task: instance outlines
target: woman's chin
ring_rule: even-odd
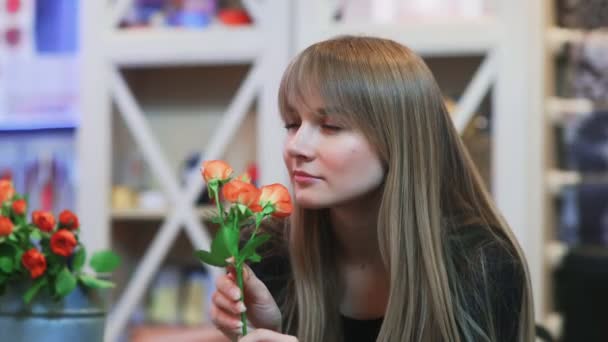
[[[296,195],[294,199],[297,205],[302,208],[307,209],[321,209],[326,208],[328,207],[327,203],[322,202],[317,199],[311,198],[308,196],[298,196]]]

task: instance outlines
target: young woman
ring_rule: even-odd
[[[287,131],[283,157],[292,180],[295,209],[289,222],[273,230],[278,238],[263,261],[245,272],[245,303],[237,301],[240,295],[232,272],[218,279],[212,307],[212,320],[227,336],[236,336],[240,330],[239,313],[245,311],[255,329],[240,341],[302,341],[306,342],[331,341],[533,341],[534,326],[531,289],[525,259],[509,228],[495,208],[446,111],[440,90],[426,64],[406,47],[386,39],[345,36],[315,44],[298,55],[285,72],[279,92],[280,109]]]

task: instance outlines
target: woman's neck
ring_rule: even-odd
[[[389,275],[383,263],[379,249],[377,229],[378,215],[382,194],[380,190],[362,199],[333,207],[329,211],[332,230],[336,246],[337,269],[342,291],[340,302],[340,312],[345,316],[357,319],[374,319],[384,316],[390,290]]]
[[[363,267],[377,267],[383,264],[378,246],[377,224],[381,193],[374,193],[361,200],[351,202],[330,208],[329,214],[333,233],[336,245],[336,256],[339,264],[356,265]]]

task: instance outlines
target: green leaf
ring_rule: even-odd
[[[238,205],[237,203],[237,207],[241,215],[245,216],[247,214],[248,208],[247,206],[239,203]]]
[[[6,273],[11,273],[13,269],[13,257],[11,256],[0,256],[0,270]]]
[[[269,234],[262,234],[256,236],[248,241],[243,248],[240,253],[239,258],[240,256],[240,261],[248,259],[255,254],[255,250],[264,243],[270,239],[271,235]]]
[[[80,272],[85,263],[86,257],[86,252],[84,248],[80,247],[75,254],[72,263],[73,270],[76,272]]]
[[[42,238],[42,234],[41,233],[38,229],[34,229],[30,234],[30,238],[34,239],[35,240],[40,240]]]
[[[14,268],[14,264],[13,260],[16,253],[16,248],[10,243],[6,243],[1,245],[0,246],[0,269],[6,273],[11,273]]]
[[[90,265],[96,273],[108,273],[113,271],[119,266],[120,262],[120,257],[114,253],[110,251],[101,251],[94,253],[90,261]]]
[[[115,287],[114,283],[113,283],[109,281],[98,279],[94,277],[87,275],[79,275],[79,280],[86,286],[90,288],[100,289],[104,289],[111,288]]]
[[[6,238],[4,237],[0,237],[0,243],[3,243],[4,242]],[[14,235],[11,235],[13,234],[9,235],[9,239]]]
[[[56,275],[60,273],[65,266],[66,265],[65,258],[61,256],[53,255],[55,254],[51,254],[46,257],[48,266],[47,269],[47,273],[51,275]]]
[[[60,297],[64,297],[73,291],[77,284],[76,279],[73,274],[69,271],[67,267],[64,267],[57,277],[55,284],[55,289],[57,293]]]
[[[41,288],[47,284],[47,277],[42,277],[44,278],[40,278],[34,282],[34,283],[23,296],[23,299],[26,304],[29,304],[33,298],[34,298]]]
[[[263,215],[267,215],[272,214],[275,210],[274,205],[270,204],[266,204],[263,209]]]
[[[254,254],[248,257],[247,260],[251,260],[250,261],[255,263],[260,262],[262,258],[259,254],[255,253]]]
[[[0,256],[6,256],[11,257],[15,254],[16,250],[14,246],[9,243],[1,245],[0,246]]]
[[[220,267],[224,267],[228,264],[226,263],[225,258],[223,259],[219,256],[213,254],[203,250],[200,250],[195,253],[201,262],[214,266]]]
[[[212,242],[211,252],[214,256],[223,260],[231,256],[236,256],[238,252],[238,232],[233,229],[229,227],[221,227],[218,231]]]
[[[264,218],[264,214],[262,213],[256,213],[255,228],[259,227],[261,223]]]
[[[22,262],[21,264],[22,257],[25,252],[26,251],[20,250],[16,253],[15,257],[14,268],[16,270],[21,270],[23,267]]]
[[[26,225],[27,223],[26,219],[24,215],[18,215],[20,216],[15,216],[15,220],[16,226],[20,227]]]

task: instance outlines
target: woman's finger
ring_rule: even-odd
[[[235,301],[231,299],[226,297],[225,295],[220,292],[216,291],[212,296],[212,301],[215,305],[221,309],[226,312],[230,312],[236,316],[241,314],[241,313],[246,311],[245,306],[242,301]]]
[[[216,327],[229,336],[234,336],[240,334],[242,327],[242,323],[239,318],[233,316],[220,309],[216,306],[212,305],[210,310],[210,314],[212,322]]]
[[[241,292],[238,286],[234,282],[234,281],[230,279],[226,276],[219,276],[216,281],[216,286],[217,290],[227,297],[235,301],[241,299]]]

